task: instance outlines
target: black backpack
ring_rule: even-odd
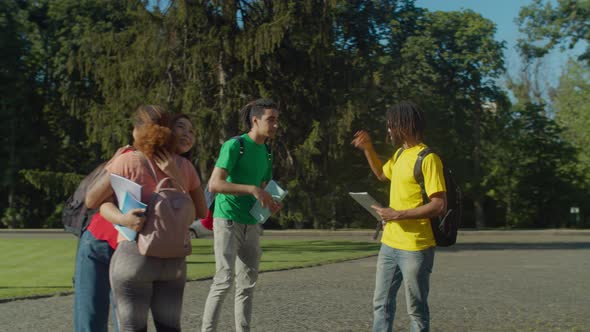
[[[98,209],[88,209],[85,204],[85,197],[89,187],[106,172],[105,168],[106,162],[96,167],[91,173],[84,178],[78,186],[75,192],[67,200],[62,212],[62,221],[65,231],[80,237],[82,233],[87,227],[92,216],[96,213]]]
[[[443,162],[443,173],[445,181],[447,201],[447,211],[445,215],[431,218],[431,225],[433,233],[437,246],[446,247],[450,246],[456,243],[458,229],[461,225],[462,213],[462,192],[460,187],[456,181],[450,168],[445,167]],[[435,152],[431,148],[427,147],[418,153],[418,157],[414,166],[414,177],[416,181],[420,186],[424,205],[428,203],[429,199],[426,192],[422,170],[422,162],[428,155]],[[397,154],[396,161],[403,150],[401,148]]]
[[[108,162],[104,162],[99,165],[81,181],[74,193],[67,199],[62,212],[62,222],[65,231],[73,234],[79,237],[86,229],[92,217],[99,209],[88,209],[85,204],[85,197],[88,190],[94,182],[106,173],[105,167]],[[125,146],[119,149],[118,149],[111,159],[112,160],[121,154],[132,150],[131,146]]]

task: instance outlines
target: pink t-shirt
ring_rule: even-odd
[[[151,195],[155,190],[158,182],[169,176],[158,168],[154,161],[150,160],[153,170],[148,163],[147,159],[141,154],[137,152],[123,154],[116,158],[111,164],[106,167],[107,171],[114,174],[122,176],[132,181],[142,185],[141,201],[148,205]],[[182,157],[175,155],[176,164],[180,172],[182,179],[179,179],[180,184],[188,193],[200,187],[200,180],[194,167],[190,161]],[[164,187],[172,186],[172,183],[165,183]],[[120,234],[118,239],[119,243],[123,238]],[[156,174],[157,180],[154,177],[154,170]]]

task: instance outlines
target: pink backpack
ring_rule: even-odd
[[[156,188],[149,201],[147,209],[146,220],[143,228],[139,234],[137,241],[139,251],[142,255],[163,258],[175,258],[189,256],[192,252],[192,247],[189,232],[189,227],[195,218],[195,211],[193,202],[191,196],[187,193],[173,187],[163,187],[166,182],[175,180],[168,177],[159,181]],[[154,176],[157,180],[156,174],[151,164],[148,160]]]

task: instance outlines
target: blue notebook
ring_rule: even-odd
[[[268,218],[270,217],[271,213],[268,208],[263,208],[260,202],[258,199],[252,208],[251,207],[250,214],[260,223],[265,223]],[[279,202],[283,200],[286,195],[287,195],[288,191],[281,188],[274,180],[270,180],[265,189],[273,198],[275,200]]]
[[[120,209],[123,214],[130,210],[139,208],[146,209],[147,205],[137,200],[131,195],[126,191],[123,196],[122,202],[120,205]],[[127,240],[131,241],[135,241],[137,236],[137,232],[126,227],[121,225],[115,225],[115,227]]]

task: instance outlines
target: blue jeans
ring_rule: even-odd
[[[87,230],[81,236],[76,259],[76,263],[74,279],[74,331],[79,332],[84,332],[88,331],[97,332],[108,331],[108,321],[111,290],[109,280],[109,264],[114,251],[106,241],[98,240]],[[116,317],[113,317],[115,331],[118,331]],[[116,312],[113,307],[113,315]]]
[[[396,295],[403,281],[406,298],[407,311],[410,317],[410,331],[429,331],[429,310],[427,301],[429,290],[429,278],[432,271],[434,256],[434,247],[419,251],[409,251],[392,248],[382,243],[378,258],[375,289],[373,301],[373,332],[392,331],[396,307]]]

